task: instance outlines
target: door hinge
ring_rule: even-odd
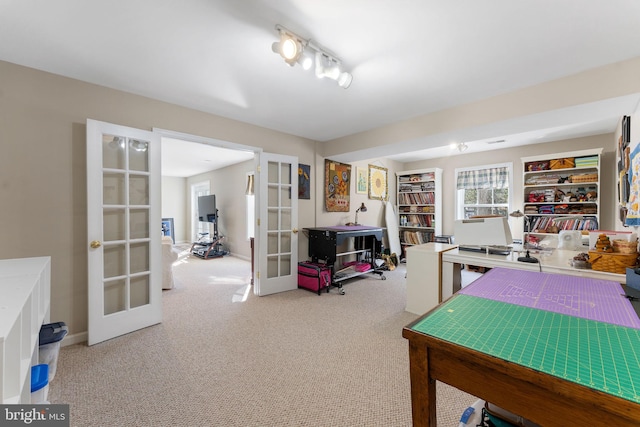
[[[256,272],[256,278],[259,279],[260,277],[260,272]]]
[[[260,226],[260,218],[258,218],[257,221],[257,226]]]
[[[260,173],[261,171],[261,167],[259,164],[257,167],[257,172]]]

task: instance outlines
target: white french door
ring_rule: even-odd
[[[256,246],[258,250],[258,256],[257,275],[254,282],[254,293],[261,296],[296,289],[297,285],[298,241],[298,178],[298,161],[297,157],[264,153],[260,153],[259,171],[256,175],[257,199],[256,204],[259,210],[256,223]]]
[[[88,216],[88,344],[92,345],[161,322],[162,318],[161,247],[160,178],[160,137],[155,133],[87,119],[87,192]]]

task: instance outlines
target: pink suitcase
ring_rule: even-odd
[[[298,287],[307,289],[316,292],[320,295],[321,290],[325,288],[327,292],[329,292],[331,281],[331,267],[325,264],[314,263],[310,262],[299,262],[298,269]]]

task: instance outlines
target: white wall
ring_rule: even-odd
[[[385,216],[384,203],[378,200],[368,198],[368,194],[356,194],[356,167],[368,169],[368,164],[388,169],[388,184],[389,200],[394,206],[396,202],[396,172],[406,170],[402,163],[383,158],[379,158],[347,163],[351,165],[350,200],[350,212],[327,212],[324,199],[325,177],[325,159],[317,154],[314,168],[315,174],[312,170],[312,187],[317,195],[315,212],[316,218],[315,227],[342,225],[355,221],[355,211],[364,202],[367,208],[367,212],[361,212],[358,216],[358,222],[363,225],[380,226],[385,227]],[[383,243],[385,247],[389,247],[386,233]]]
[[[188,203],[186,185],[186,179],[179,177],[170,177],[162,176],[162,218],[174,218],[174,235],[176,243],[183,243],[189,241],[186,225],[186,220],[188,212]]]

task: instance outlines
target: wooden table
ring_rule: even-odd
[[[628,312],[635,309],[624,296],[615,301],[616,292],[634,291],[615,283],[571,276],[572,282],[581,284],[569,292],[544,290],[538,297],[575,295],[577,289],[597,282],[594,289],[605,289],[609,283],[616,287],[606,302],[600,295],[580,295],[578,312],[573,315],[565,314],[575,309],[562,298],[563,311],[554,312],[477,295],[459,293],[403,329],[403,337],[409,340],[410,371],[413,419],[413,426],[436,426],[436,380],[446,383],[544,426],[623,426],[640,425],[640,328],[594,320],[588,308],[598,308],[608,304],[616,304]],[[496,268],[469,286],[491,286],[501,281],[513,286],[514,270]],[[540,285],[542,279],[566,284],[569,276],[531,272],[517,272]],[[518,283],[510,289],[526,289]],[[510,293],[522,296],[528,293]]]

